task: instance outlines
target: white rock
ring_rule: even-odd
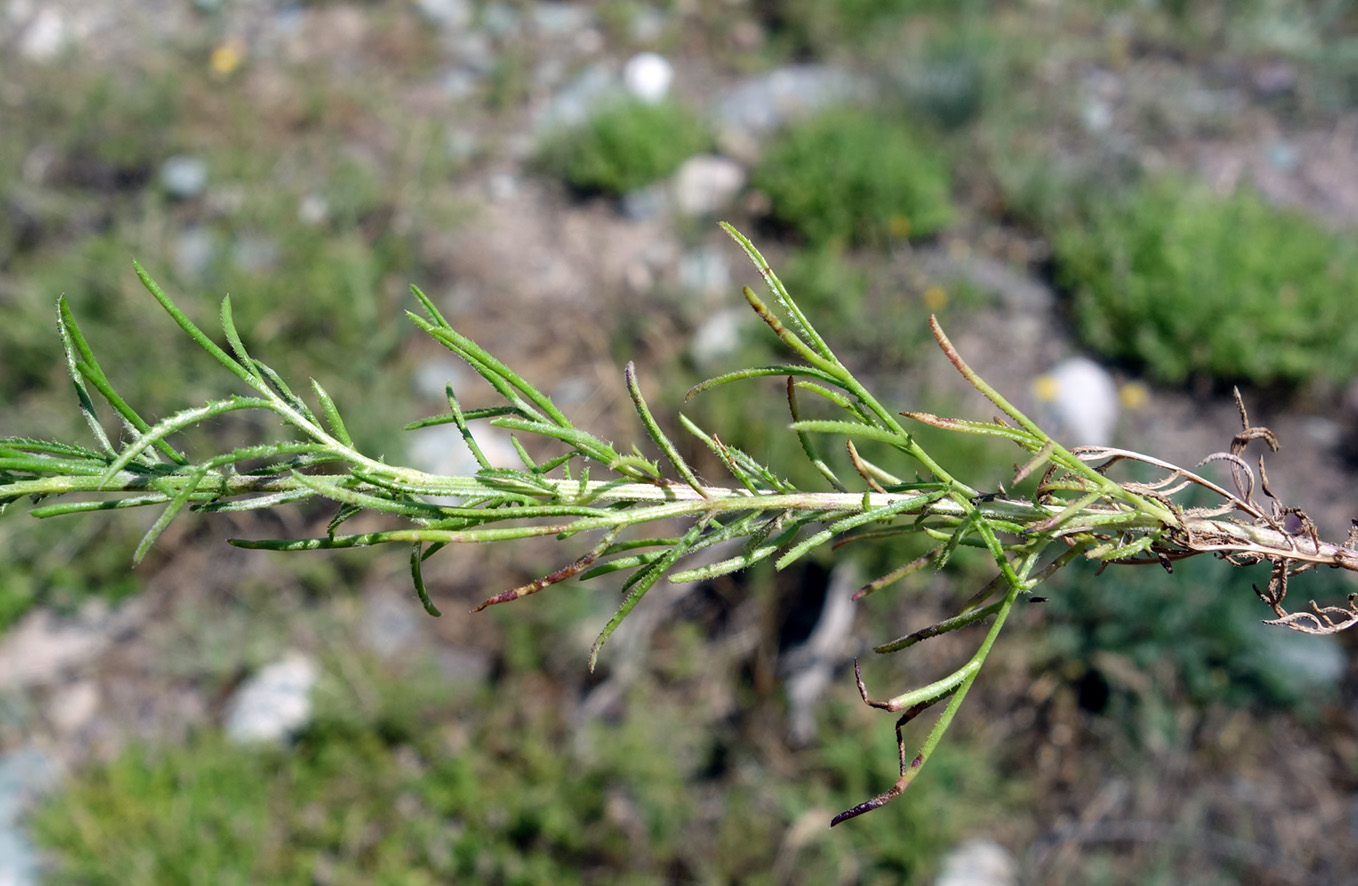
[[[719,97],[712,106],[710,114],[723,154],[755,161],[758,157],[760,141],[789,122],[807,117],[825,108],[870,101],[876,89],[871,82],[839,67],[818,65],[792,65],[742,81]]]
[[[747,176],[744,167],[735,161],[724,157],[703,154],[691,157],[680,166],[673,179],[674,205],[680,213],[692,217],[711,215],[728,206],[746,184]]]
[[[539,135],[556,130],[581,125],[599,108],[625,94],[624,90],[606,67],[595,64],[585,69],[564,87],[554,94],[536,117],[534,127]]]
[[[313,227],[320,224],[328,219],[330,212],[329,203],[322,194],[312,193],[303,197],[298,203],[298,220],[309,227]]]
[[[654,219],[669,212],[671,208],[671,198],[670,189],[662,182],[633,190],[623,196],[619,207],[623,216],[632,222],[642,222]]]
[[[1256,648],[1261,659],[1270,663],[1270,669],[1297,689],[1306,692],[1323,692],[1336,688],[1347,671],[1347,655],[1338,637],[1331,635],[1311,636],[1277,626],[1255,623],[1254,628],[1258,638]]]
[[[972,839],[945,855],[935,886],[1015,886],[1018,881],[1016,863],[1008,850],[993,841],[984,839]]]
[[[173,244],[173,262],[178,274],[184,279],[197,282],[205,278],[218,248],[217,239],[211,230],[199,225],[192,225],[177,234]]]
[[[312,714],[311,691],[319,678],[319,669],[311,659],[300,653],[294,652],[263,668],[241,686],[228,705],[225,729],[227,736],[238,743],[281,742],[307,725]]]
[[[47,703],[47,716],[54,729],[59,735],[68,737],[77,733],[93,719],[99,708],[101,695],[98,685],[94,680],[87,679],[74,682],[64,686],[54,693]]]
[[[40,10],[24,31],[19,46],[20,54],[27,60],[38,62],[50,61],[60,54],[69,42],[70,36],[67,24],[61,13],[51,7]]]
[[[533,26],[543,34],[554,37],[563,37],[589,30],[593,15],[592,11],[584,4],[558,3],[539,3],[532,6],[528,16]]]
[[[175,155],[168,158],[163,162],[159,171],[160,182],[168,194],[173,198],[181,200],[191,199],[200,196],[206,188],[208,179],[208,167],[206,161],[200,158],[186,155]]]
[[[438,26],[450,29],[460,29],[471,25],[474,12],[470,0],[415,0],[414,5],[427,19]]]
[[[28,838],[22,826],[22,814],[37,797],[57,786],[60,775],[56,765],[49,756],[31,745],[25,745],[0,756],[0,886],[37,886],[41,882],[39,853]]]
[[[689,355],[697,367],[706,367],[731,354],[739,347],[740,337],[740,329],[750,315],[750,311],[727,309],[715,313],[708,317],[695,332],[689,346]]]
[[[0,689],[8,690],[56,682],[66,671],[86,663],[102,652],[111,640],[93,620],[62,619],[45,609],[37,609],[27,615],[0,640]]]
[[[815,715],[824,692],[843,671],[843,667],[852,656],[850,638],[857,607],[851,598],[858,584],[853,567],[841,564],[831,572],[828,587],[818,622],[805,641],[787,652],[780,663],[786,686],[789,704],[789,736],[795,744],[801,745],[813,740],[816,732]]]
[[[687,252],[680,257],[676,267],[676,273],[679,284],[686,292],[705,297],[728,296],[733,286],[730,262],[723,250],[709,246],[704,246]],[[743,316],[751,316],[751,312],[739,307],[735,312]]]
[[[655,52],[642,52],[630,58],[624,67],[623,76],[624,86],[631,95],[645,102],[655,104],[666,98],[674,78],[674,69],[668,60]]]
[[[456,426],[449,423],[421,429],[407,437],[407,460],[411,466],[434,475],[467,477],[475,475],[482,468]],[[520,468],[523,464],[508,433],[482,422],[474,422],[470,427],[474,440],[492,467]],[[431,504],[456,507],[465,501],[459,496],[426,495],[422,498]]]
[[[371,598],[366,602],[364,616],[358,627],[358,635],[364,644],[382,658],[386,659],[408,651],[420,641],[421,615],[409,601],[391,594],[382,594]]]
[[[1050,427],[1046,429],[1062,443],[1078,446],[1087,445],[1100,446],[1110,444],[1119,413],[1119,398],[1117,386],[1110,374],[1095,362],[1082,356],[1061,361],[1048,373],[1037,380],[1033,388]]]

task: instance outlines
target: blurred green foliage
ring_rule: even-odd
[[[581,192],[620,195],[658,181],[672,174],[685,159],[708,148],[712,140],[700,118],[693,112],[677,102],[665,101],[653,104],[635,100],[620,100],[607,103],[584,123],[552,133],[540,147],[539,160],[542,166]]]
[[[1153,378],[1178,383],[1199,375],[1223,381],[1300,383],[1312,379],[1345,380],[1358,370],[1358,339],[1351,334],[1353,297],[1358,290],[1358,247],[1298,213],[1269,206],[1247,189],[1219,199],[1202,186],[1168,178],[1148,181],[1127,194],[1086,200],[1081,209],[1051,232],[1058,281],[1070,291],[1079,334],[1087,344],[1105,356],[1141,363]]]
[[[1091,707],[1125,715],[1127,705],[1134,702],[1248,705],[1292,706],[1320,698],[1331,686],[1305,665],[1309,655],[1318,667],[1331,651],[1327,638],[1307,637],[1284,628],[1262,624],[1261,604],[1251,585],[1264,585],[1268,579],[1267,568],[1227,569],[1206,557],[1198,557],[1176,564],[1172,577],[1159,568],[1113,568],[1095,581],[1089,564],[1074,566],[1052,579],[1047,590],[1045,643],[1058,667],[1085,681],[1085,693],[1104,697],[1086,701]],[[1339,594],[1341,582],[1330,593],[1310,582],[1305,592],[1320,599]],[[1306,577],[1324,582],[1325,573]]]
[[[920,781],[909,798],[832,834],[824,824],[846,797],[867,797],[893,780],[894,739],[889,729],[865,729],[872,714],[853,699],[831,705],[824,717],[821,748],[787,757],[775,776],[734,726],[708,722],[691,707],[657,701],[656,677],[643,673],[615,714],[578,721],[579,685],[556,682],[536,657],[507,656],[496,684],[431,679],[432,661],[381,666],[345,651],[344,679],[322,682],[316,719],[291,749],[238,747],[206,731],[179,749],[132,745],[113,760],[86,766],[30,818],[31,831],[58,862],[52,873],[62,882],[168,884],[200,880],[209,871],[213,883],[402,883],[573,884],[615,882],[846,882],[884,884],[925,879],[944,850],[980,821],[1001,816],[1019,797],[1021,785],[971,761],[963,744],[939,754],[930,779]],[[668,691],[701,693],[708,636],[678,626],[664,638]],[[529,641],[540,650],[563,650],[590,613],[563,588]],[[777,698],[755,692],[744,713],[766,719]],[[562,694],[562,704],[532,703],[546,694]]]
[[[882,30],[911,16],[933,13],[949,15],[989,5],[989,0],[867,0],[839,0],[830,4],[819,0],[789,0],[785,3],[769,5],[778,9],[773,22],[782,38],[796,47],[818,53],[852,49]]]
[[[985,306],[993,299],[964,280],[949,280],[946,285],[917,275],[875,271],[871,255],[858,255],[831,247],[812,247],[793,250],[779,268],[780,278],[830,339],[867,356],[874,371],[888,371],[936,360],[940,352],[928,324],[929,314],[935,314],[947,329],[965,325],[968,314]]]
[[[814,246],[860,244],[881,245],[893,238],[929,236],[947,225],[955,216],[948,165],[944,153],[917,130],[879,110],[847,109],[822,114],[793,124],[774,138],[753,176],[753,185],[770,197],[772,217]]]

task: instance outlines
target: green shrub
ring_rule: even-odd
[[[1329,685],[1325,674],[1327,650],[1313,638],[1263,625],[1251,584],[1263,586],[1268,578],[1267,567],[1234,571],[1224,576],[1205,558],[1176,563],[1173,577],[1154,567],[1119,571],[1114,589],[1091,580],[1091,568],[1081,567],[1055,580],[1049,588],[1047,641],[1056,659],[1067,664],[1067,673],[1080,678],[1088,694],[1110,693],[1109,699],[1085,703],[1097,710],[1107,704],[1115,712],[1128,701],[1208,704],[1294,706],[1323,695]]]
[[[779,7],[774,23],[781,35],[792,40],[795,45],[821,52],[861,42],[892,22],[921,14],[954,12],[959,0],[839,0],[835,2],[820,0],[791,0]],[[978,3],[962,4],[974,8]]]
[[[944,157],[901,121],[883,117],[880,113],[857,109],[828,113],[790,127],[773,143],[756,172],[753,183],[771,198],[773,217],[797,232],[811,244],[848,243],[879,244],[894,236],[926,236],[946,226],[954,216],[947,165]]]
[[[1086,206],[1053,235],[1058,281],[1071,291],[1078,331],[1085,342],[1106,356],[1142,363],[1156,379],[1177,383],[1197,375],[1227,381],[1299,383],[1313,378],[1345,379],[1358,370],[1358,339],[1352,335],[1352,307],[1358,288],[1358,249],[1298,214],[1268,206],[1254,194],[1244,190],[1224,199],[1214,197],[1204,188],[1170,178],[1145,184],[1121,199]]]
[[[707,149],[711,137],[696,115],[673,101],[651,105],[637,100],[608,104],[582,126],[557,133],[544,144],[540,157],[543,166],[579,191],[618,195],[637,189],[671,175],[686,158]]]

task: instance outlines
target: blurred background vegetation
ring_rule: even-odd
[[[1358,351],[1353,325],[1358,154],[1358,11],[1340,0],[1036,0],[456,2],[164,2],[158,10],[32,0],[0,9],[0,435],[83,438],[53,322],[61,293],[124,397],[153,417],[206,399],[226,383],[138,287],[133,256],[206,328],[227,292],[250,347],[291,379],[322,379],[365,451],[446,466],[447,447],[404,440],[400,425],[438,409],[444,380],[466,380],[403,321],[411,282],[433,294],[453,320],[605,437],[632,440],[619,365],[636,358],[658,413],[704,375],[774,353],[756,329],[741,324],[713,357],[710,325],[753,279],[704,212],[676,212],[663,187],[695,153],[723,154],[749,178],[718,212],[752,235],[836,348],[902,408],[960,412],[923,320],[936,311],[951,330],[985,330],[1000,389],[1029,383],[1011,299],[987,268],[1055,293],[1036,353],[1082,352],[1153,384],[1161,417],[1216,415],[1231,384],[1292,422],[1283,439],[1310,436],[1315,487],[1353,489],[1336,466]],[[53,883],[928,883],[951,848],[981,837],[1007,847],[1026,883],[1340,883],[1358,860],[1358,734],[1349,643],[1298,645],[1261,628],[1253,574],[1206,562],[1155,572],[1071,570],[1024,612],[936,761],[902,800],[828,833],[828,818],[895,780],[891,720],[861,706],[849,675],[852,656],[926,623],[989,577],[980,557],[864,601],[808,738],[793,739],[783,676],[822,611],[833,554],[799,575],[755,571],[646,602],[657,614],[586,674],[587,644],[612,607],[609,585],[574,585],[472,617],[470,604],[564,563],[552,547],[456,552],[426,574],[446,616],[429,622],[407,593],[404,566],[385,553],[280,557],[223,550],[223,536],[318,533],[328,513],[184,519],[134,573],[128,563],[146,515],[36,523],[11,512],[0,525],[0,629],[134,611],[98,657],[38,682],[0,685],[0,751],[38,743],[66,775],[26,820]],[[220,735],[225,700],[249,673],[293,648],[321,663],[313,721],[289,748],[239,747]],[[815,476],[785,435],[780,392],[753,390],[693,403],[705,426],[810,484]],[[721,103],[746,82],[811,70],[849,88],[828,100],[735,133]],[[668,58],[676,80],[666,101],[610,100],[592,86],[644,49]],[[959,649],[945,639],[868,672],[919,681],[951,665]],[[955,473],[1004,481],[1012,453],[980,445],[952,450]],[[865,545],[839,556],[867,578],[920,554]],[[71,681],[97,686],[94,710],[68,728],[51,707]],[[214,430],[237,446],[267,431],[233,418]],[[1181,429],[1147,418],[1150,451]],[[1302,593],[1322,597],[1342,579],[1317,575]],[[1211,428],[1217,449],[1235,428]]]

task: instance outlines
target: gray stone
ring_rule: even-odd
[[[711,112],[722,153],[744,160],[754,159],[763,138],[789,122],[805,117],[828,107],[849,102],[866,102],[876,91],[870,82],[842,68],[828,65],[795,65],[784,67],[764,75],[746,79],[718,99]]]
[[[733,287],[730,262],[725,250],[708,246],[688,251],[680,257],[676,270],[679,285],[686,292],[705,297],[727,295]],[[740,308],[739,313],[743,316],[751,312]]]
[[[40,858],[36,849],[19,827],[20,816],[39,795],[55,787],[59,777],[57,766],[45,753],[27,744],[0,756],[0,886],[37,886],[39,879]]]
[[[71,41],[70,29],[67,20],[60,11],[49,7],[40,10],[35,14],[23,31],[19,43],[19,54],[28,61],[45,62],[55,60],[67,47]]]
[[[554,3],[539,3],[532,7],[528,17],[534,27],[540,32],[547,35],[560,38],[575,34],[590,28],[593,22],[593,12],[585,6],[567,3],[552,2]]]
[[[682,214],[691,217],[711,215],[727,207],[746,184],[747,175],[743,166],[730,158],[704,154],[691,157],[682,164],[673,177],[672,186],[675,209]]]
[[[857,607],[851,598],[858,584],[854,568],[841,563],[832,570],[820,616],[815,627],[805,641],[787,652],[778,665],[785,681],[789,705],[789,738],[794,744],[803,745],[815,738],[816,731],[815,715],[825,691],[841,673],[852,655],[851,634]]]
[[[449,29],[461,29],[467,27],[471,22],[474,10],[470,0],[415,0],[414,4],[417,10],[431,22],[441,27]]]
[[[291,652],[278,661],[264,667],[241,686],[228,704],[225,728],[228,738],[239,743],[276,743],[284,741],[308,725],[312,712],[311,692],[319,677],[319,669],[310,658],[299,652]]]
[[[0,689],[17,688],[55,683],[67,671],[89,661],[102,652],[109,642],[98,619],[63,619],[44,609],[37,609],[26,616],[4,636],[0,644]]]
[[[464,101],[475,96],[482,83],[482,79],[475,71],[460,67],[446,70],[440,78],[440,83],[446,97],[455,102]]]
[[[740,331],[753,315],[747,310],[729,308],[710,315],[695,332],[689,346],[689,355],[696,366],[703,368],[711,366],[736,352],[740,343]]]
[[[271,237],[252,235],[241,235],[235,242],[232,249],[232,261],[238,268],[247,272],[257,273],[269,270],[277,263],[280,255],[280,248],[276,240]]]
[[[1017,864],[1009,851],[994,841],[979,838],[970,840],[951,851],[944,858],[934,886],[1015,886],[1018,882]]]
[[[0,886],[39,886],[39,857],[36,849],[23,833],[11,827],[0,826]]]
[[[1259,623],[1257,627],[1259,656],[1270,663],[1269,669],[1272,674],[1303,695],[1331,690],[1337,687],[1347,670],[1347,657],[1338,637],[1331,635],[1307,635],[1279,626]]]
[[[656,184],[632,191],[624,195],[619,204],[619,209],[624,218],[634,222],[642,222],[658,218],[668,213],[671,207],[671,196],[668,188],[663,184]]]
[[[413,431],[407,437],[407,457],[411,466],[429,473],[446,476],[473,476],[480,468],[456,426],[450,423]],[[488,461],[495,467],[508,467],[521,466],[521,462],[506,432],[481,422],[471,425],[472,435]]]
[[[624,96],[625,92],[615,76],[601,65],[591,65],[555,94],[539,114],[534,127],[540,132],[577,126],[586,122],[595,111],[608,101],[615,101]]]
[[[206,277],[217,248],[216,238],[211,230],[201,226],[195,225],[182,230],[175,238],[173,249],[173,261],[177,272],[182,279],[192,282],[200,282]]]
[[[519,26],[520,21],[519,16],[515,9],[506,3],[500,2],[495,2],[485,5],[481,10],[479,24],[488,33],[497,37],[506,37]]]
[[[33,799],[57,784],[59,775],[57,765],[46,753],[31,745],[23,745],[0,756],[0,827],[10,827],[16,824],[22,811]]]
[[[201,196],[206,189],[208,178],[208,167],[206,161],[201,158],[187,155],[175,155],[166,159],[162,164],[159,171],[159,179],[168,196],[178,200],[187,200]]]
[[[324,195],[313,193],[305,196],[299,201],[298,210],[298,220],[308,226],[316,226],[327,220],[330,214],[329,204]]]
[[[359,637],[364,644],[382,658],[390,658],[412,647],[420,637],[420,619],[423,613],[408,600],[389,594],[382,594],[373,597],[367,601],[363,620],[358,628]]]
[[[448,357],[436,356],[426,360],[416,367],[413,374],[412,385],[414,393],[421,398],[446,404],[446,387],[451,384],[456,396],[474,377],[461,361]]]
[[[98,710],[101,700],[101,692],[97,682],[91,679],[83,679],[61,686],[48,701],[46,707],[47,718],[58,735],[71,736],[78,733],[90,724]]]
[[[521,184],[519,177],[508,171],[498,171],[493,173],[487,178],[485,186],[487,197],[494,202],[504,202],[514,197],[519,191]]]

